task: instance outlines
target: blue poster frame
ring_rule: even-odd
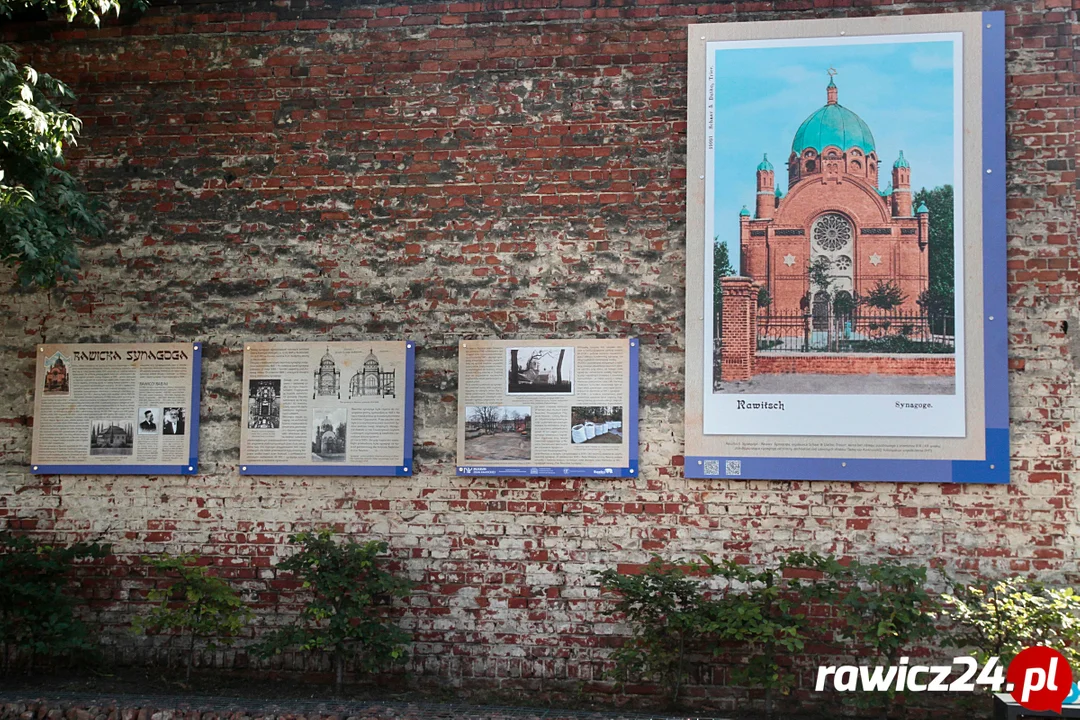
[[[198,473],[198,458],[201,386],[201,358],[203,342],[192,342],[192,384],[189,408],[189,453],[188,462],[181,465],[167,464],[40,464],[31,466],[31,474],[36,475],[78,474],[83,475],[97,474],[120,475],[194,475]]]
[[[457,475],[464,477],[527,477],[531,476],[554,477],[600,477],[609,479],[638,477],[640,473],[639,446],[639,354],[640,339],[636,338],[628,338],[629,352],[629,405],[627,411],[627,438],[629,453],[627,467],[557,467],[553,466],[539,467],[503,466],[457,466]]]
[[[800,480],[1008,484],[1010,471],[1010,433],[1009,429],[1006,246],[1005,59],[1005,15],[1003,11],[982,12],[982,179],[983,293],[985,429],[985,460],[949,460],[737,457],[733,456],[686,456],[684,476],[695,479],[731,479]]]
[[[338,476],[371,476],[408,477],[413,474],[414,388],[415,355],[416,343],[411,340],[406,340],[405,377],[405,404],[403,456],[401,463],[395,466],[379,465],[339,465],[325,466],[248,464],[239,466],[240,475]]]

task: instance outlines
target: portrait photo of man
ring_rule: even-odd
[[[138,434],[157,434],[158,430],[158,409],[144,408],[140,410],[140,419],[138,429]]]
[[[164,408],[164,414],[163,435],[185,435],[185,421],[183,408],[175,408]]]

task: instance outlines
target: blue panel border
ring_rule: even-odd
[[[339,465],[322,466],[280,465],[265,465],[251,464],[238,466],[241,475],[339,476],[376,476],[409,477],[414,472],[413,458],[415,355],[416,342],[406,339],[405,380],[404,437],[402,462],[396,466]]]
[[[38,475],[67,474],[152,475],[194,475],[198,473],[198,459],[201,388],[201,359],[203,342],[192,342],[192,388],[188,414],[189,418],[189,456],[188,463],[184,465],[78,464],[44,464],[31,466],[31,474]]]
[[[628,467],[527,467],[459,465],[456,470],[457,476],[508,477],[539,476],[548,477],[583,477],[628,478],[638,477],[640,468],[639,459],[639,360],[640,340],[636,338],[628,338],[629,349],[629,373],[628,406],[626,414],[627,431],[626,436],[629,446]]]
[[[321,466],[316,467],[287,465],[249,465],[240,466],[240,475],[279,475],[302,476],[389,476],[406,477],[411,475],[412,466],[371,466],[349,465]]]
[[[982,12],[982,150],[981,187],[982,191],[983,291],[985,434],[986,456],[984,460],[895,460],[686,456],[685,477],[697,479],[807,480],[1006,484],[1010,474],[1010,437],[1009,433],[1006,236],[1005,16],[1003,11]]]

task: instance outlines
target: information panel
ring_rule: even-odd
[[[257,342],[245,343],[240,461],[240,474],[411,476],[412,472],[413,398],[413,367],[415,343],[408,341],[372,341],[368,342]]]
[[[153,344],[46,344],[37,347],[32,457],[32,472],[38,474],[192,474],[197,473],[201,343],[157,343]]]
[[[504,476],[540,475],[565,476],[635,477],[638,473],[638,339],[610,340],[466,340],[459,343],[459,395],[457,453],[459,475]]]
[[[1009,482],[1005,255],[1004,16],[1003,12],[689,26],[686,475],[701,478],[974,482]]]

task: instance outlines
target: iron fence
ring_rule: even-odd
[[[955,349],[955,324],[953,315],[921,312],[891,311],[861,308],[849,313],[832,313],[804,311],[776,312],[766,308],[759,312],[757,327],[758,337],[757,348],[759,352],[860,352],[884,354],[899,353],[953,353]]]

